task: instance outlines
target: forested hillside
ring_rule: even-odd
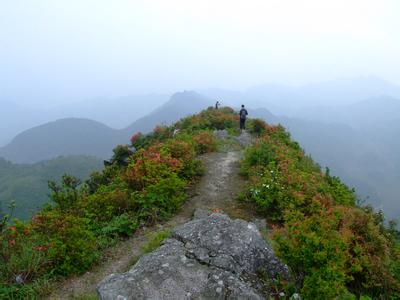
[[[55,159],[34,164],[15,164],[0,158],[0,209],[9,213],[8,207],[14,200],[16,205],[12,215],[25,220],[42,207],[42,205],[49,202],[48,180],[59,180],[64,173],[70,174],[82,180],[87,179],[91,172],[102,169],[103,163],[100,159],[86,156],[70,156],[66,157],[60,157]]]

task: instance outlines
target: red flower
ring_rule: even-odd
[[[35,246],[33,249],[37,251],[46,251],[48,248],[48,246]]]
[[[38,221],[38,219],[37,215],[34,215],[33,217],[32,215],[31,222],[34,223]]]
[[[133,146],[141,136],[142,135],[139,131],[139,133],[134,134],[131,138],[130,140]]]
[[[16,243],[17,242],[13,239],[14,240],[9,240],[8,243],[10,247],[14,246]]]

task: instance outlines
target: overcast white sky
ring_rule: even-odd
[[[340,77],[374,75],[400,84],[400,1],[396,0],[236,0],[158,0],[0,0],[0,100],[10,99],[18,102],[51,100],[57,102],[72,101],[99,96],[119,96],[138,93],[168,93],[185,89],[215,87],[238,89],[261,83],[271,82],[295,85]]]

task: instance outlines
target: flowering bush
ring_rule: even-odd
[[[203,174],[203,170],[202,165],[200,161],[196,159],[196,142],[194,141],[192,136],[187,137],[182,135],[175,139],[171,139],[165,142],[165,143],[160,151],[165,151],[171,155],[174,159],[179,159],[182,164],[182,167],[178,173],[179,177],[190,180]]]
[[[259,136],[264,133],[268,125],[267,126],[266,122],[260,119],[251,119],[248,126],[249,127],[249,131],[253,134],[257,136]]]
[[[97,192],[81,199],[80,203],[80,207],[83,212],[85,217],[90,220],[89,224],[94,224],[107,222],[111,221],[114,217],[130,211],[133,209],[133,203],[127,186],[121,180],[117,180],[111,184],[100,187]]]
[[[132,139],[130,139],[132,146],[135,146],[137,142],[143,138],[143,136],[140,132],[135,134],[130,138]]]
[[[355,193],[337,178],[330,175],[328,170],[324,175],[318,166],[302,151],[297,143],[293,142],[281,126],[266,126],[264,132],[256,142],[246,150],[241,165],[243,174],[249,178],[249,186],[242,198],[247,201],[256,203],[259,209],[274,225],[272,235],[278,254],[286,261],[293,271],[300,288],[302,296],[306,299],[332,299],[343,297],[352,297],[349,292],[359,296],[363,293],[375,298],[393,299],[399,296],[400,290],[398,266],[400,261],[399,252],[395,250],[398,244],[398,240],[393,233],[384,227],[382,217],[371,210],[355,206],[356,200]]]
[[[86,219],[77,216],[66,214],[58,210],[50,210],[37,215],[35,222],[32,224],[32,228],[35,232],[40,234],[48,246],[48,256],[52,263],[55,273],[66,275],[76,273],[82,273],[98,258],[99,254],[96,244],[96,240],[94,235],[86,226]]]
[[[182,167],[181,161],[173,157],[167,153],[160,153],[154,147],[146,151],[143,149],[137,152],[126,170],[124,179],[133,189],[142,190],[148,185],[157,183],[162,178],[168,177],[171,172],[179,172]]]
[[[207,131],[203,131],[193,136],[193,140],[195,141],[196,145],[196,150],[198,154],[201,154],[216,151],[217,147],[217,142],[215,137],[211,132]]]
[[[27,225],[18,222],[16,226],[11,226],[1,234],[0,239],[0,268],[0,283],[4,282],[5,283],[12,284],[18,281],[25,284],[33,281],[44,273],[49,268],[50,260],[47,256],[49,245],[44,241]]]
[[[178,177],[176,174],[173,173],[163,178],[162,178],[155,183],[148,186],[144,189],[142,193],[136,193],[135,198],[135,202],[137,206],[138,215],[140,219],[144,219],[148,222],[153,223],[158,220],[167,218],[178,209],[186,198],[184,191],[184,187],[186,186],[186,182]]]
[[[193,132],[201,130],[218,130],[234,128],[238,128],[239,124],[239,117],[231,108],[225,107],[217,110],[213,109],[208,109],[203,111],[199,114],[189,117],[183,119],[177,123],[177,127],[178,127],[189,132]]]

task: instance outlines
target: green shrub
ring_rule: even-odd
[[[249,123],[249,129],[250,133],[257,136],[261,136],[266,130],[267,126],[266,122],[260,119],[251,119]]]
[[[198,133],[193,136],[193,139],[196,145],[196,151],[198,154],[202,154],[210,152],[213,152],[217,150],[217,141],[213,133],[212,133],[208,131],[203,131]]]
[[[241,162],[241,173],[244,175],[248,175],[251,167],[258,166],[267,166],[273,161],[275,157],[275,153],[272,147],[264,141],[260,140],[250,147],[246,147],[244,157]]]
[[[133,152],[129,147],[128,145],[117,145],[113,150],[113,155],[110,161],[111,164],[115,164],[122,167],[127,165],[128,163],[129,158],[133,153]]]
[[[157,183],[147,186],[143,193],[136,193],[136,203],[139,217],[152,223],[158,220],[167,218],[168,217],[179,209],[186,198],[184,191],[184,188],[186,184],[184,180],[180,179],[177,175],[172,173],[169,177],[160,179]]]
[[[115,180],[115,177],[118,177],[120,173],[120,166],[119,166],[115,164],[113,165],[105,166],[105,168],[100,172],[96,171],[91,174],[89,179],[85,181],[88,191],[89,194],[92,194],[96,192],[99,187],[104,186],[109,184]]]
[[[332,230],[337,227],[338,221],[334,215],[323,212],[319,215],[314,215],[308,218],[301,214],[294,211],[286,216],[288,220],[285,224],[285,229],[275,231],[274,239],[277,243],[279,256],[283,258],[302,282],[302,296],[306,299],[333,299],[341,293],[345,289],[345,285],[347,278],[345,271],[345,254],[346,246],[342,239],[338,231]]]
[[[329,169],[327,168],[325,175],[325,182],[327,183],[326,188],[326,190],[324,190],[325,187],[321,187],[321,190],[326,193],[329,193],[334,199],[337,204],[350,205],[355,205],[356,201],[355,189],[351,189],[341,182],[339,178],[330,176]]]
[[[193,139],[193,136],[181,135],[175,139],[167,140],[161,148],[162,151],[166,151],[172,158],[177,159],[182,163],[182,167],[178,173],[179,176],[185,179],[189,180],[195,177],[199,176],[203,174],[202,162],[196,159],[196,143]]]
[[[58,210],[52,210],[38,214],[31,225],[34,231],[40,233],[46,240],[46,245],[48,245],[48,257],[51,261],[56,274],[65,275],[82,273],[99,258],[99,253],[94,234],[86,228],[87,219],[72,215],[66,214]]]
[[[46,276],[37,279],[29,283],[23,284],[5,284],[0,281],[0,299],[40,299],[42,295],[46,295],[52,287],[52,282],[46,277],[50,277],[50,274],[46,274]]]
[[[271,161],[269,168],[261,168],[257,170],[261,174],[260,180],[253,184],[247,191],[244,198],[248,201],[255,202],[260,212],[268,215],[268,218],[275,221],[282,221],[284,211],[295,204],[295,201],[287,191],[286,187],[281,174]]]
[[[66,210],[72,207],[77,201],[79,196],[79,192],[78,187],[81,183],[79,179],[65,173],[62,177],[60,184],[53,181],[48,181],[48,186],[51,191],[50,195],[50,199],[56,203],[61,210]]]
[[[81,199],[79,204],[85,217],[93,222],[110,222],[114,217],[130,211],[134,209],[134,201],[131,199],[129,191],[126,186],[126,184],[119,180],[117,180],[109,185],[100,187],[97,192]]]
[[[203,111],[199,114],[188,117],[181,120],[175,125],[181,129],[191,133],[202,130],[220,130],[232,128],[237,128],[239,123],[239,116],[235,114],[231,108],[225,107],[217,110],[213,109],[208,109]]]
[[[101,234],[107,236],[113,237],[124,236],[126,237],[132,235],[132,234],[138,227],[138,222],[137,218],[132,217],[127,213],[123,214],[115,217],[103,227],[101,229]]]
[[[141,248],[141,253],[144,254],[149,253],[153,251],[159,247],[163,241],[171,235],[171,231],[169,230],[162,230],[155,232],[148,235],[148,240]]]
[[[11,284],[16,283],[16,281],[20,281],[26,284],[33,282],[44,274],[49,268],[50,260],[47,256],[49,246],[40,235],[32,231],[30,227],[18,222],[15,226],[10,226],[1,234],[0,239],[0,282]]]

